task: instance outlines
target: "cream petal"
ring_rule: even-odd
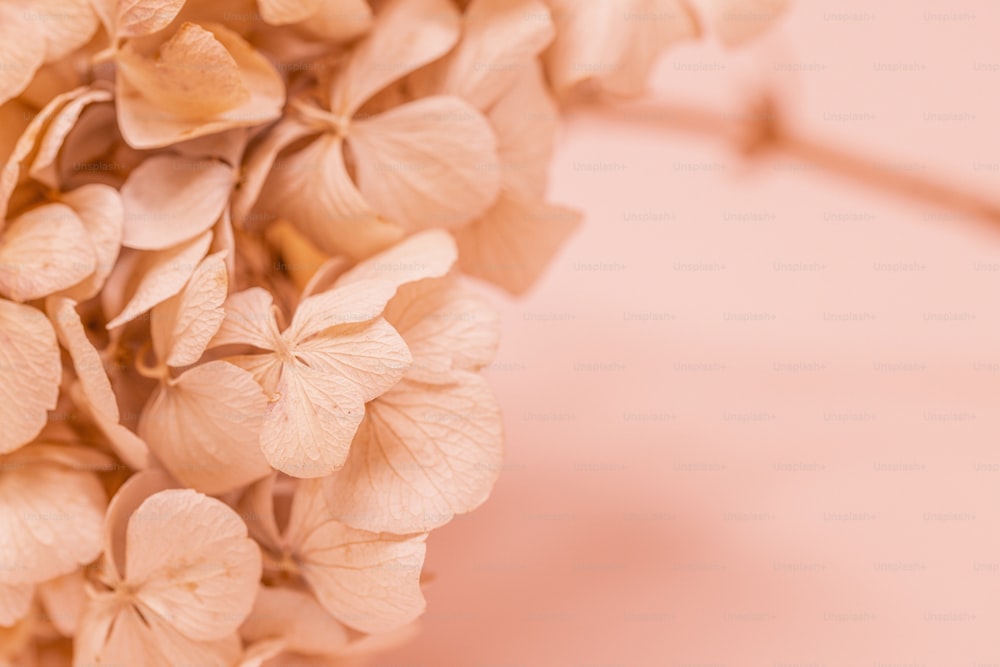
[[[74,302],[68,298],[50,297],[46,302],[46,310],[62,345],[69,353],[82,389],[92,410],[102,416],[104,420],[117,423],[119,419],[119,410],[116,398],[107,374],[105,364],[99,353],[89,339]]]
[[[347,629],[335,619],[307,592],[286,588],[261,586],[253,611],[240,630],[241,637],[248,642],[258,642],[273,638],[281,638],[285,650],[307,654],[330,654],[347,646],[350,638]]]
[[[435,384],[446,384],[453,381],[455,370],[478,370],[492,361],[499,345],[500,321],[499,314],[484,297],[454,278],[424,280],[403,286],[387,308],[385,318],[402,336],[414,359],[405,376],[414,381]]]
[[[126,581],[137,589],[136,598],[141,605],[152,610],[187,638],[202,641],[221,639],[235,631],[251,611],[261,573],[261,556],[258,546],[248,537],[246,524],[233,510],[221,502],[189,489],[174,489],[158,492],[145,500],[129,518],[126,542]]]
[[[234,633],[215,640],[199,641],[187,637],[154,612],[144,608],[141,617],[135,606],[128,605],[116,610],[114,603],[102,601],[91,604],[81,622],[81,627],[74,640],[74,667],[92,667],[99,665],[157,667],[176,667],[180,665],[190,665],[200,667],[232,667],[240,657],[241,647],[238,636]]]
[[[348,270],[337,278],[336,285],[341,286],[364,280],[376,279],[388,282],[397,288],[402,285],[426,278],[436,278],[447,274],[456,261],[457,250],[453,237],[443,230],[428,230],[406,238],[388,249]]]
[[[0,569],[0,580],[9,583],[37,583],[65,574],[95,559],[101,551],[101,534],[106,500],[102,486],[94,473],[72,470],[53,464],[22,465],[0,474],[0,536],[0,563],[9,564],[10,569]]]
[[[172,107],[165,109],[150,99],[125,76],[116,77],[116,105],[120,130],[127,143],[134,148],[156,148],[239,127],[251,127],[272,121],[280,117],[285,99],[284,84],[279,74],[267,60],[235,32],[218,24],[205,24],[202,28],[213,36],[214,42],[201,38],[199,42],[211,43],[214,51],[221,57],[216,46],[221,45],[231,60],[237,65],[240,89],[246,92],[246,96],[237,96],[230,75],[225,77],[228,96],[224,98],[213,95],[200,105],[190,105],[190,92],[178,91],[176,85],[169,89],[176,91]],[[132,76],[138,81],[145,81],[147,69],[136,56],[131,63],[136,73]],[[158,97],[166,95],[167,88],[147,86]],[[213,108],[218,110],[210,115],[192,116],[193,111],[203,114]],[[195,66],[204,69],[205,65],[195,56]],[[240,99],[245,100],[226,109],[220,108]],[[214,99],[214,104],[207,104],[208,99]]]
[[[107,439],[112,448],[121,460],[130,468],[134,470],[144,470],[152,464],[151,458],[147,445],[133,432],[115,420],[108,419],[104,414],[91,404],[81,382],[75,382],[70,387],[69,394],[74,403],[82,410],[91,417],[97,426]]]
[[[58,203],[51,203],[33,209],[21,215],[8,226],[0,240],[0,292],[17,301],[25,301],[44,297],[77,284],[94,272],[97,266],[95,249],[79,216],[68,206]]]
[[[386,281],[373,279],[354,282],[305,298],[298,306],[289,327],[283,336],[290,344],[297,344],[330,328],[350,324],[368,322],[380,316],[395,291],[395,286]]]
[[[244,85],[237,62],[213,33],[196,24],[187,22],[161,46],[156,59],[147,58],[127,43],[118,54],[119,75],[136,91],[160,110],[188,120],[207,119],[240,106],[249,100],[250,93]]]
[[[36,309],[0,299],[0,369],[3,369],[4,381],[0,383],[0,423],[4,424],[0,432],[0,454],[11,452],[33,439],[47,423],[47,411],[56,407],[62,372],[61,361],[55,334],[47,318]]]
[[[111,330],[129,322],[181,291],[208,250],[212,239],[211,231],[193,239],[166,250],[145,254],[132,270],[131,294],[121,312],[107,324],[107,329]]]
[[[120,0],[117,4],[115,21],[116,29],[115,33],[118,38],[135,37],[146,35],[156,32],[168,26],[176,17],[185,3],[185,0]]]
[[[331,519],[323,498],[321,483],[317,480],[300,481],[295,493],[286,538],[300,562],[302,575],[309,584],[321,605],[338,620],[355,629],[371,633],[387,632],[411,622],[423,612],[425,604],[420,586],[420,578],[425,552],[425,534],[410,536],[381,535],[354,529]]]
[[[560,121],[559,110],[551,96],[540,67],[534,66],[516,81],[513,85],[488,112],[488,118],[495,131],[498,142],[497,152],[499,160],[496,166],[500,173],[503,191],[523,197],[543,198],[546,193],[557,128]]]
[[[31,584],[7,584],[0,582],[0,627],[11,627],[28,614],[33,598],[35,586]]]
[[[265,548],[274,551],[280,551],[282,547],[282,539],[281,532],[276,522],[274,508],[274,495],[276,472],[249,486],[244,493],[239,502],[239,510],[242,516],[246,519],[250,535]]]
[[[61,201],[75,211],[88,235],[95,252],[96,266],[92,274],[76,285],[63,291],[62,295],[81,301],[91,298],[99,292],[113,269],[121,248],[121,241],[123,229],[123,209],[120,195],[114,188],[100,184],[88,184],[61,195]]]
[[[233,169],[218,160],[185,158],[174,155],[157,155],[147,159],[131,173],[121,188],[121,193],[124,210],[124,233],[122,243],[127,247],[142,250],[162,250],[196,237],[211,229],[226,207],[234,180]]]
[[[354,382],[323,370],[315,370],[299,362],[282,363],[280,379],[268,407],[260,442],[265,457],[274,468],[294,477],[309,478],[327,475],[343,465],[352,439],[364,415],[364,403]]]
[[[288,117],[273,126],[255,143],[251,144],[242,165],[240,181],[233,194],[231,206],[233,220],[240,226],[245,228],[250,226],[252,210],[280,153],[292,143],[314,132],[307,126],[299,122],[293,117]]]
[[[16,5],[4,4],[0,6],[0,61],[6,65],[0,69],[0,105],[22,93],[44,61],[46,53],[46,41],[41,31],[41,27],[37,21],[31,21],[24,9]]]
[[[346,42],[357,38],[369,30],[373,24],[373,12],[367,0],[329,0],[321,3],[317,11],[296,25],[299,30],[307,35],[330,42]]]
[[[69,134],[75,127],[83,111],[91,104],[111,101],[113,96],[110,91],[99,88],[80,88],[73,92],[74,96],[53,116],[42,137],[29,169],[31,177],[51,188],[58,188],[59,180],[56,167],[56,161],[60,151]]]
[[[384,219],[371,208],[353,182],[345,164],[342,138],[325,133],[301,149],[280,160],[272,170],[261,194],[260,208],[289,220],[311,241],[320,249],[330,254],[344,253],[356,258],[367,257],[389,246],[403,236],[403,231],[399,226]]]
[[[460,13],[449,0],[390,0],[381,7],[370,33],[352,50],[350,58],[332,84],[329,96],[333,112],[346,118],[351,116],[370,98],[394,81],[439,58],[449,51],[459,39],[461,26]]]
[[[228,288],[227,268],[221,253],[209,256],[200,263],[181,292],[153,308],[151,316],[151,334],[153,349],[158,359],[170,367],[183,367],[199,361],[209,342],[217,333],[225,316],[223,308]]]
[[[105,517],[102,535],[104,556],[110,569],[106,572],[117,581],[123,580],[126,569],[126,547],[129,524],[129,518],[143,502],[156,493],[177,487],[176,482],[164,470],[151,468],[133,475],[125,481],[109,502]]]
[[[492,128],[484,116],[469,104],[454,96],[439,96],[421,99],[353,124],[348,139],[355,156],[359,190],[377,211],[411,230],[439,227],[453,228],[466,223],[482,214],[498,196],[500,185],[499,173],[489,167],[497,163],[497,143]]]
[[[249,373],[225,361],[215,361],[189,369],[175,380],[162,385],[143,412],[138,431],[170,473],[181,483],[204,493],[219,495],[242,487],[268,475],[272,470],[260,451],[260,435],[267,401],[260,387]]]
[[[30,7],[26,13],[30,20],[35,20],[42,24],[46,47],[46,62],[53,62],[64,58],[90,41],[98,27],[99,21],[90,0],[31,0]]]
[[[324,0],[258,0],[257,4],[262,18],[267,22],[273,25],[283,25],[302,21],[318,11]]]
[[[82,569],[77,569],[70,573],[50,580],[37,586],[38,597],[44,608],[47,618],[64,637],[72,637],[76,632],[88,599],[84,574]]]
[[[527,69],[534,68],[536,58],[552,40],[555,34],[554,27],[548,8],[542,0],[471,0],[463,20],[464,31],[462,40],[453,52],[437,66],[431,68],[431,73],[441,77],[437,92],[460,96],[483,111],[493,105]]]
[[[410,366],[412,359],[405,342],[396,330],[383,319],[379,318],[368,323],[339,327],[330,331],[327,335],[315,337],[294,346],[294,355],[312,370],[334,375],[349,383],[364,403],[382,394],[399,381]]]
[[[262,287],[253,287],[246,290],[232,294],[226,300],[223,307],[224,317],[220,328],[209,344],[209,348],[232,344],[250,345],[267,350],[274,349],[278,326],[275,320],[273,296]]]
[[[564,94],[585,81],[593,81],[609,92],[622,95],[634,95],[643,91],[652,65],[663,49],[675,42],[698,35],[698,23],[682,0],[549,0],[558,35],[545,56],[549,77],[558,94]]]
[[[405,380],[368,406],[366,418],[359,430],[343,468],[324,482],[331,515],[356,528],[379,532],[408,533],[433,529],[450,521],[455,515],[473,510],[487,498],[500,471],[503,453],[502,420],[498,406],[485,380],[476,374],[459,372],[451,385],[426,385]]]
[[[479,220],[455,233],[459,249],[459,266],[463,272],[489,281],[502,287],[513,294],[523,294],[537,281],[566,240],[577,229],[582,216],[576,211],[549,204],[541,200],[526,199],[510,194],[503,194],[495,206]]]

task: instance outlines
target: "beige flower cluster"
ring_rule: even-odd
[[[703,0],[699,10],[675,0],[0,0],[0,443],[0,665],[106,667],[342,665],[407,637],[424,607],[421,578],[427,533],[485,501],[502,465],[502,422],[497,404],[479,370],[491,362],[498,342],[498,318],[464,273],[518,294],[529,288],[578,222],[578,214],[545,201],[547,173],[559,113],[555,98],[588,86],[615,93],[637,93],[658,51],[710,24],[727,42],[743,39],[782,4],[773,0]]]

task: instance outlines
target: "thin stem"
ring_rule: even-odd
[[[610,109],[615,117],[629,122],[647,124],[663,129],[720,140],[730,145],[748,161],[767,154],[782,154],[812,165],[844,179],[906,199],[955,211],[987,225],[994,231],[1000,231],[1000,202],[971,191],[928,177],[893,168],[885,161],[871,158],[823,141],[795,134],[784,126],[773,102],[766,99],[741,114],[723,114],[709,108],[649,102],[627,104],[601,100],[596,101],[601,108]]]

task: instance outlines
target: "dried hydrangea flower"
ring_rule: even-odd
[[[316,480],[296,480],[289,496],[275,491],[275,481],[273,477],[251,486],[244,500],[245,513],[259,518],[250,525],[251,533],[263,549],[266,575],[308,588],[322,607],[338,621],[361,632],[380,633],[395,630],[415,620],[424,609],[425,604],[420,585],[420,574],[424,558],[426,534],[402,535],[378,534],[352,528],[335,520],[327,509],[320,482]],[[280,521],[275,512],[279,499],[288,509],[286,521]]]
[[[108,507],[103,534],[103,567],[93,587],[75,639],[74,665],[140,665],[171,667],[182,664],[229,667],[242,651],[236,631],[251,610],[261,573],[260,551],[247,534],[247,528],[240,516],[222,502],[188,489],[163,489],[165,479],[155,474],[135,476],[120,489]]]
[[[579,215],[546,200],[548,176],[560,111],[554,99],[588,84],[616,93],[638,90],[657,52],[678,37],[712,30],[727,45],[747,38],[782,8],[785,0],[372,0],[0,0],[0,359],[0,663],[35,667],[113,665],[245,667],[343,667],[410,637],[425,606],[421,577],[427,532],[482,504],[501,470],[504,437],[498,404],[481,373],[498,345],[498,315],[461,274],[483,278],[514,294],[530,289],[579,222]],[[656,21],[628,20],[658,11]]]

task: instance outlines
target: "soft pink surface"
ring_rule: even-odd
[[[522,302],[506,302],[503,346],[490,376],[506,413],[508,453],[505,471],[489,503],[431,537],[428,563],[435,575],[421,638],[375,665],[443,667],[741,665],[979,665],[1000,663],[1000,239],[952,214],[874,193],[778,158],[747,169],[722,145],[584,114],[569,123],[554,170],[554,196],[585,209],[588,219],[542,283]],[[1000,55],[995,47],[1000,15],[993,2],[799,0],[777,29],[750,54],[733,61],[708,46],[676,48],[660,67],[653,87],[662,99],[736,101],[757,81],[773,83],[801,129],[908,169],[994,193],[1000,174]],[[634,313],[658,313],[656,322],[628,319]]]

